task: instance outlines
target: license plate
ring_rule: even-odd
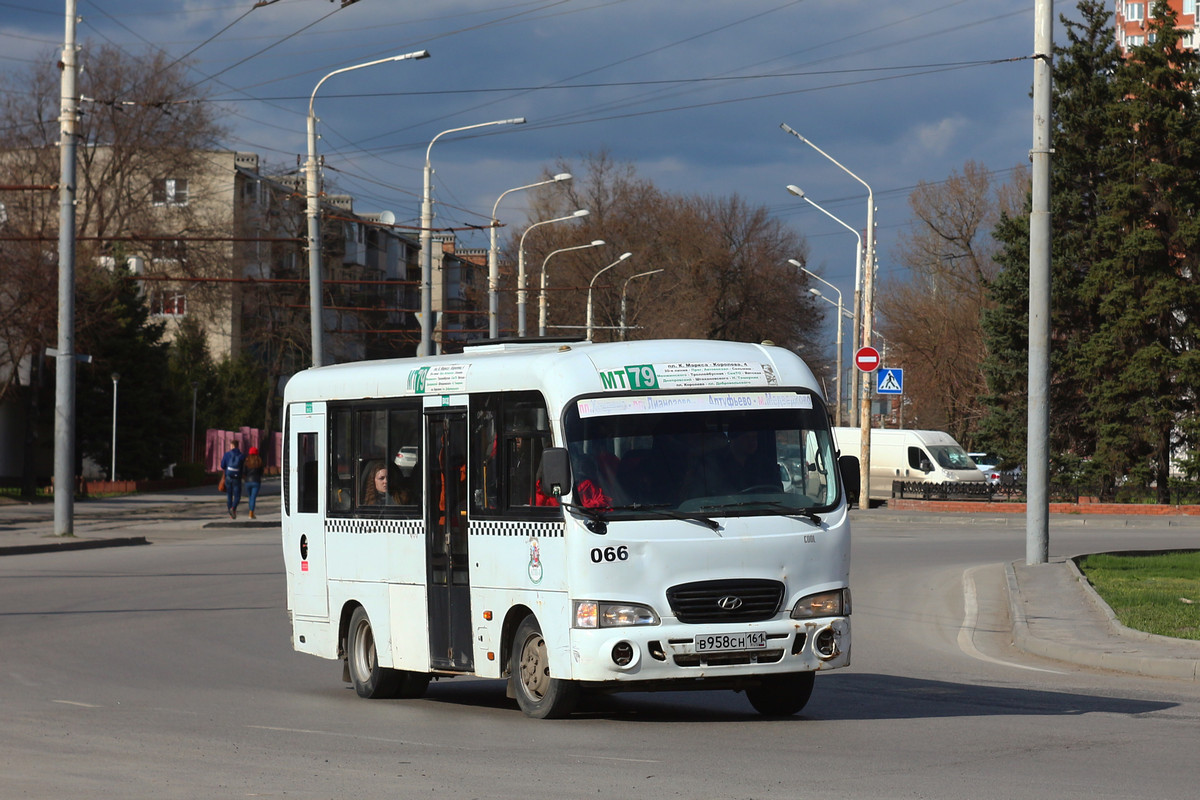
[[[752,631],[727,634],[708,634],[696,636],[694,644],[696,652],[712,652],[762,649],[766,647],[767,641],[766,631]]]

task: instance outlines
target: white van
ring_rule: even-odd
[[[986,478],[958,442],[949,434],[940,430],[871,429],[871,481],[869,497],[873,500],[886,500],[892,496],[892,485],[894,481],[924,482],[941,484],[952,483],[984,483]],[[859,457],[861,445],[860,428],[835,427],[834,432],[838,447],[843,456]]]

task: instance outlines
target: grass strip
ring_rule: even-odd
[[[1200,551],[1180,551],[1167,553],[1138,555],[1094,554],[1079,559],[1080,570],[1125,626],[1148,633],[1184,639],[1200,640]]]

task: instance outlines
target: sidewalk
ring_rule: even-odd
[[[278,477],[264,480],[257,504],[255,520],[249,520],[245,496],[240,502],[238,520],[228,518],[224,494],[217,492],[214,485],[160,492],[78,500],[74,502],[73,537],[54,536],[54,502],[26,503],[0,500],[0,556],[53,551],[148,544],[152,538],[177,538],[200,537],[217,529],[278,528],[280,521],[280,483]]]
[[[1139,675],[1200,681],[1200,642],[1160,636],[1131,629],[1119,623],[1109,606],[1101,599],[1071,559],[1055,559],[1046,564],[1028,565],[1022,560],[1005,565],[1014,644],[1023,651],[1060,661]]]

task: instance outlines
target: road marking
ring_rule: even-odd
[[[347,733],[323,730],[254,725],[246,725],[249,729],[299,734],[309,734],[334,737],[359,739],[387,743],[431,747],[440,747],[469,752],[485,752],[487,748],[476,748],[413,740],[367,736],[357,733]]]
[[[976,648],[973,642],[972,633],[977,628],[978,618],[978,604],[975,580],[975,573],[983,567],[975,567],[963,572],[964,607],[965,605],[964,619],[957,638],[959,647],[965,654],[978,660],[995,664],[1034,671],[1058,674],[1069,674],[1062,671],[1036,667],[998,659],[985,655]]]
[[[64,700],[52,700],[53,703],[73,706],[87,708],[104,708],[100,705],[91,704],[80,702]]]
[[[606,757],[589,754],[566,754],[570,757],[595,759],[595,760],[624,762],[637,763],[664,763],[660,760],[642,759],[614,757]]]

